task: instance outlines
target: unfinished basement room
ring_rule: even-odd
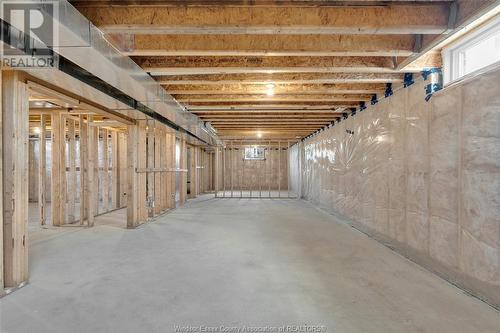
[[[0,0],[0,333],[500,333],[500,0]]]

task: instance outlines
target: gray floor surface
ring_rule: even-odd
[[[125,230],[124,214],[114,213],[115,217],[90,229],[75,228],[46,238],[40,237],[30,245],[30,284],[0,300],[0,333],[23,332],[179,332],[189,327],[192,333],[211,329],[228,332],[277,332],[285,325],[291,333],[298,326],[311,332],[500,332],[500,315],[497,311],[371,239],[302,201],[269,199],[202,199],[194,201],[135,230]]]

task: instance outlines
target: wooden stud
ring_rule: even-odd
[[[148,121],[147,130],[147,168],[154,168],[155,164],[155,120],[150,120],[152,121]],[[155,177],[154,173],[147,173],[147,197],[148,217],[154,217],[155,195]]]
[[[88,138],[88,127],[83,115],[79,115],[79,134],[80,152],[79,150],[80,158],[80,212],[80,225],[84,225],[84,220],[88,218],[87,213],[88,213],[87,208],[89,203],[88,196]]]
[[[127,228],[135,228],[138,223],[138,208],[139,204],[138,191],[138,174],[135,172],[138,165],[138,157],[139,127],[138,125],[128,125],[127,150],[127,180],[128,184],[127,189]]]
[[[187,193],[187,173],[185,172],[181,172],[180,175],[180,202],[182,206],[186,201]],[[183,170],[187,169],[187,152],[186,141],[184,137],[182,137],[180,141],[181,147],[180,151],[180,155],[181,169]]]
[[[153,193],[155,205],[153,208],[154,215],[157,215],[161,213],[163,209],[163,195],[164,189],[162,186],[162,173],[158,174],[153,173],[154,181],[154,195]],[[161,126],[163,125],[158,125],[154,130],[154,159],[153,168],[162,168],[162,154],[164,154],[161,149],[162,147],[162,131]]]
[[[102,159],[103,163],[102,170],[103,170],[102,177],[102,208],[103,212],[109,211],[110,189],[109,165],[109,134],[107,129],[103,128],[102,131],[102,145],[103,149],[102,152],[103,154]]]
[[[93,121],[93,116],[88,116],[87,127],[88,138],[87,155],[87,178],[85,190],[88,204],[86,206],[87,225],[93,228],[95,221],[95,217],[97,214],[98,186],[98,182],[96,178],[98,175],[98,162],[97,158],[98,154],[98,128],[90,125]]]
[[[119,208],[126,207],[127,203],[128,182],[127,179],[128,172],[127,167],[127,153],[128,139],[125,133],[118,133],[119,155],[119,193]]]
[[[215,160],[214,185],[215,197],[217,198],[219,195],[219,180],[220,162],[219,164],[220,156],[220,148],[218,145],[215,149]]]
[[[51,118],[52,150],[51,183],[52,181],[51,190],[51,203],[52,225],[55,226],[62,226],[65,222],[66,195],[65,180],[65,153],[64,149],[65,143],[65,121],[61,113],[54,113]]]
[[[118,137],[119,133],[113,130],[111,133],[111,209],[115,209],[119,208],[119,198],[120,194],[119,185],[120,180],[119,165],[120,158],[119,156]]]
[[[163,168],[168,168],[168,159],[167,136],[164,125],[158,134],[158,139],[160,143],[159,150],[158,148],[159,154],[159,166]],[[168,173],[162,173],[160,176],[160,186],[159,184],[160,192],[160,198],[161,202],[160,211],[163,212],[168,209],[168,202],[169,190],[167,185],[168,183],[168,177],[169,177]]]
[[[75,121],[69,118],[68,123],[68,151],[69,163],[68,186],[67,190],[68,196],[68,222],[71,223],[75,222],[75,214],[76,192],[77,181],[76,168],[76,152],[75,129]]]
[[[45,226],[46,222],[46,159],[46,119],[45,115],[41,115],[40,118],[39,148],[38,179],[38,207],[40,219],[40,224]]]
[[[4,123],[3,118],[5,106],[3,100],[4,91],[3,84],[3,71],[0,70],[0,296],[4,296],[4,229],[4,193],[3,173],[4,167],[4,149],[3,142],[4,144],[3,134],[4,130],[3,129]],[[7,105],[7,110],[9,110],[11,106]]]
[[[137,208],[138,212],[137,215],[138,217],[137,224],[144,223],[147,219],[148,215],[147,202],[147,174],[143,173],[144,174],[138,174],[137,187],[137,191],[136,189],[138,203]],[[147,168],[147,127],[147,120],[142,120],[138,122],[138,126],[137,147],[137,168]]]
[[[2,287],[10,288],[16,287],[28,280],[28,253],[27,234],[28,212],[28,140],[29,136],[28,93],[27,85],[19,79],[19,72],[2,72],[2,113],[1,117],[2,143],[9,143],[2,146],[2,160],[3,238],[3,280]]]

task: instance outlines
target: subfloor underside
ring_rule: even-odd
[[[500,316],[497,311],[380,244],[303,201],[293,200],[217,199],[202,197],[135,230],[124,229],[125,221],[101,223],[90,229],[80,228],[36,240],[30,247],[30,284],[0,300],[0,332],[175,332],[176,326],[241,327],[276,327],[284,325],[320,325],[331,332],[495,332],[500,326]],[[124,219],[124,214],[115,214],[114,219]]]

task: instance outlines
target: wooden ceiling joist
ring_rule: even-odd
[[[218,102],[222,101],[235,102],[272,102],[270,103],[279,102],[293,102],[297,101],[306,102],[353,102],[370,100],[373,95],[349,95],[351,94],[344,95],[340,94],[336,95],[335,94],[315,95],[294,95],[284,96],[280,95],[276,96],[256,95],[241,95],[236,94],[232,95],[173,95],[180,103],[205,102]]]
[[[232,117],[239,116],[239,117],[248,115],[251,116],[258,117],[262,115],[268,115],[273,117],[301,115],[302,116],[327,115],[338,113],[337,111],[333,110],[308,110],[304,111],[290,110],[266,110],[262,111],[258,110],[257,111],[249,110],[239,110],[235,111],[229,110],[223,111],[191,111],[195,114],[202,118],[205,117]]]
[[[416,42],[416,37],[412,35],[380,35],[375,37],[368,35],[138,35],[129,37],[112,35],[108,37],[121,49],[124,55],[134,56],[279,56],[409,56],[413,54]]]
[[[333,111],[339,108],[345,107],[349,107],[350,105],[354,105],[354,103],[329,103],[331,104],[319,105],[311,105],[289,104],[274,105],[270,104],[262,104],[226,105],[228,106],[220,105],[211,105],[191,106],[187,109],[192,112],[209,111],[221,111],[225,112],[238,111],[236,112],[245,111],[259,111],[270,110],[275,111],[279,110],[286,111],[305,111],[309,110],[314,111]]]
[[[371,34],[440,34],[445,32],[448,26],[449,5],[441,3],[434,4],[381,6],[368,6],[306,7],[298,8],[283,6],[270,7],[250,6],[241,7],[225,6],[201,7],[178,6],[166,7],[127,6],[81,7],[80,11],[105,33],[180,35],[185,34],[193,35],[220,34],[261,34],[283,35],[300,34]]]
[[[338,114],[333,113],[327,114],[316,114],[306,115],[302,114],[296,115],[295,114],[289,115],[279,115],[271,113],[272,114],[257,115],[251,114],[221,115],[200,115],[200,118],[205,119],[219,120],[230,119],[239,119],[243,120],[252,119],[265,119],[269,118],[269,120],[296,119],[329,119],[333,116]]]
[[[390,83],[403,82],[403,74],[399,73],[299,73],[276,73],[254,74],[251,73],[247,74],[235,74],[229,75],[221,74],[179,75],[159,76],[155,77],[160,84],[171,85],[202,85],[239,84],[243,85],[248,84],[254,85],[258,84],[263,85],[271,83],[278,85],[281,84],[320,84],[375,83]]]
[[[204,74],[228,74],[251,73],[368,73],[388,73],[395,72],[395,68],[396,64],[393,57],[140,57],[135,60],[144,70],[154,75]]]
[[[87,7],[105,7],[113,5],[130,6],[155,7],[167,7],[186,6],[193,7],[197,6],[201,7],[220,6],[245,7],[251,6],[254,7],[278,7],[283,6],[292,7],[338,7],[339,5],[362,6],[376,5],[379,6],[396,5],[394,4],[405,5],[439,2],[443,3],[451,0],[393,0],[389,1],[385,0],[294,0],[253,0],[250,2],[247,0],[119,0],[69,0],[73,5],[80,8]]]
[[[296,106],[318,106],[323,105],[331,109],[343,107],[358,107],[360,102],[352,102],[344,101],[346,102],[324,101],[303,101],[299,100],[295,101],[285,100],[268,102],[270,101],[258,101],[258,100],[250,102],[224,101],[220,101],[208,102],[202,102],[198,101],[186,103],[187,108],[191,109],[195,106],[200,106],[204,107],[211,106],[224,106],[237,107],[238,105],[246,107],[250,106],[252,107],[260,105],[269,108],[270,106],[279,107],[288,107],[292,103]]]
[[[377,83],[359,83],[357,84],[272,84],[273,94],[278,95],[307,94],[373,94],[385,91],[386,84]],[[252,85],[238,84],[223,84],[219,85],[167,85],[163,87],[173,95],[203,94],[207,95],[224,94],[252,94],[257,95],[262,94],[266,94],[269,89],[266,85],[256,84]]]

